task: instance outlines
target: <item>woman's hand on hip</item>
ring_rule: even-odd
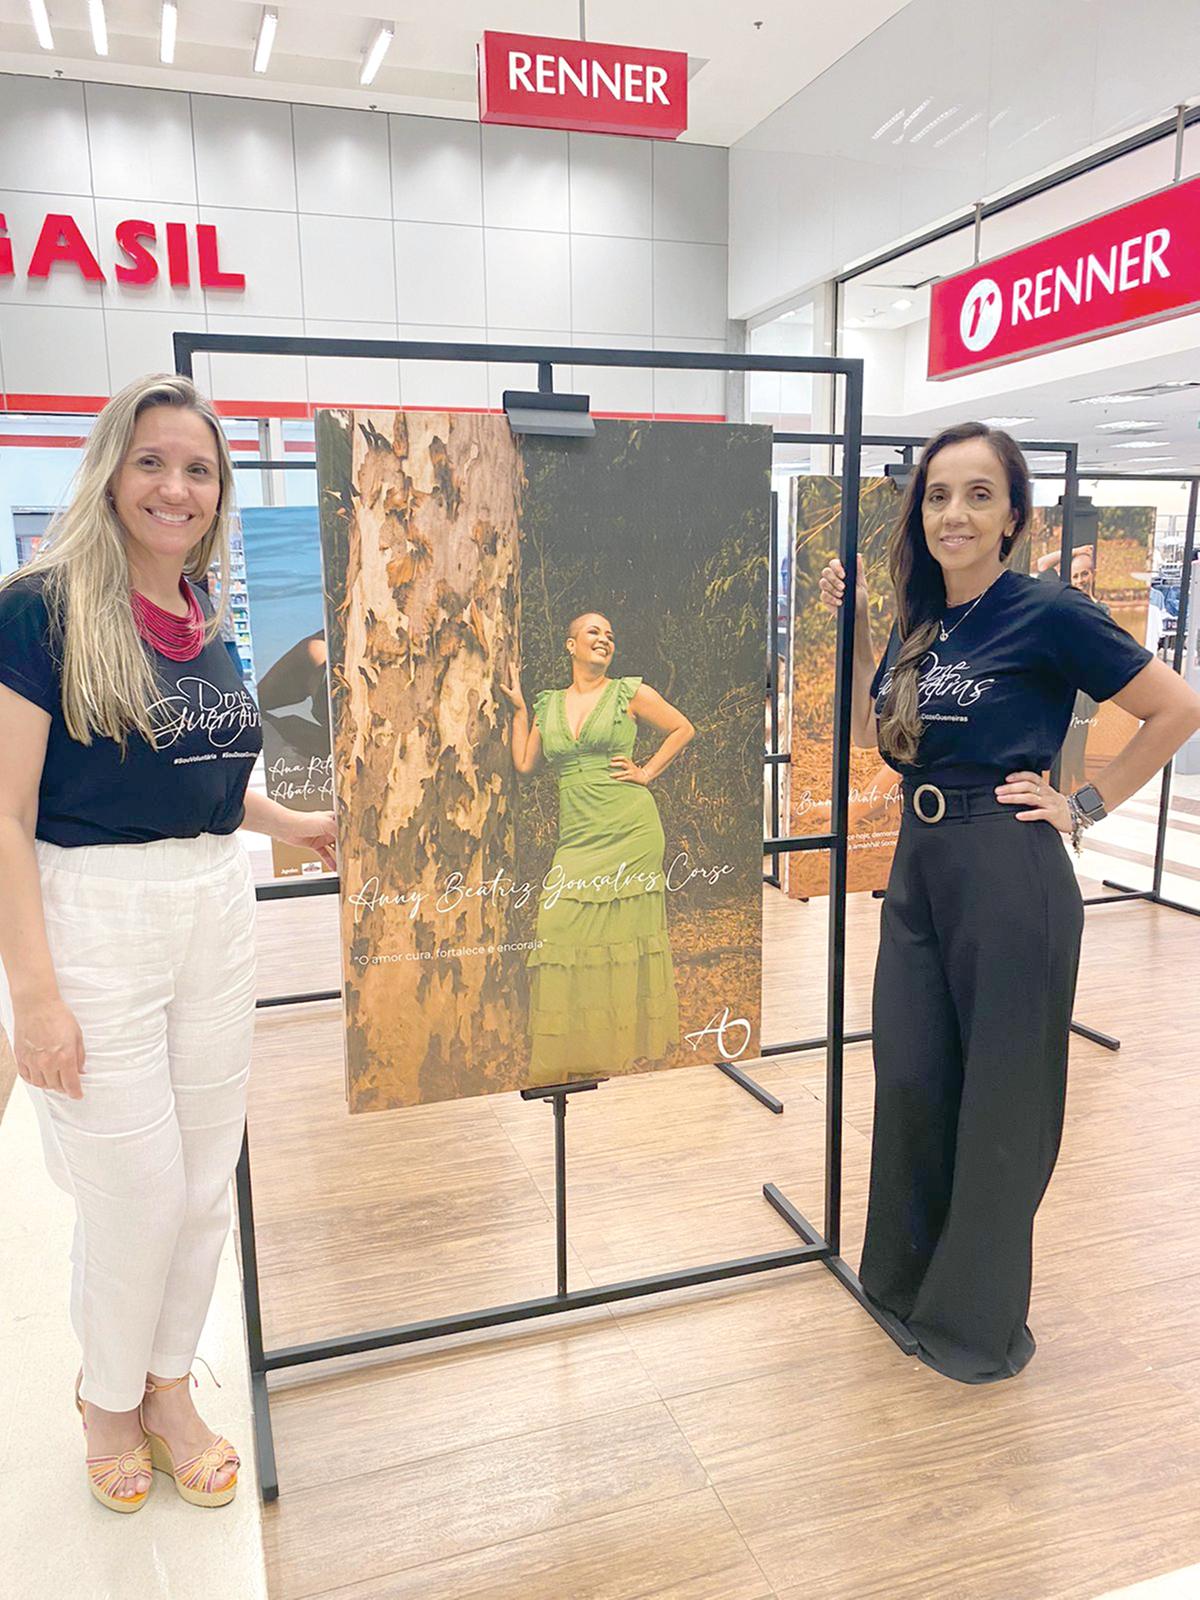
[[[330,871],[337,871],[336,850],[336,826],[334,813],[330,811],[317,811],[311,812],[289,811],[289,821],[284,832],[276,835],[281,842],[314,851]]]
[[[835,615],[840,609],[845,595],[845,569],[840,560],[836,557],[822,569],[819,581],[820,603]],[[863,557],[859,555],[857,560],[856,611],[860,616],[868,611],[869,601]]]
[[[637,784],[648,788],[651,781],[645,770],[630,759],[617,757],[612,759],[610,767],[612,777],[619,782]]]
[[[1017,819],[1023,822],[1048,821],[1059,831],[1069,835],[1073,829],[1067,797],[1057,791],[1037,774],[1030,772],[1019,772],[1009,776],[995,791],[997,799],[1006,805],[1021,806],[1026,809],[1017,812]]]
[[[14,1007],[13,1045],[18,1074],[33,1087],[61,1094],[73,1099],[82,1099],[81,1076],[84,1072],[85,1054],[81,1030],[73,1014],[59,996],[53,998],[19,1005]]]

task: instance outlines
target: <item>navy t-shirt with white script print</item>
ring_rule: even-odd
[[[973,608],[973,602],[945,609],[943,627],[950,637],[936,640],[920,664],[918,683],[919,712],[924,726],[915,766],[906,766],[884,755],[895,771],[960,785],[985,784],[1019,770],[1044,771],[1050,767],[1067,733],[1077,690],[1082,690],[1097,702],[1113,698],[1153,657],[1080,590],[1005,570]],[[871,687],[877,713],[884,709],[900,641],[895,626]]]
[[[247,782],[262,743],[259,713],[220,637],[214,639],[190,662],[176,662],[151,650],[159,694],[150,711],[157,738],[153,747],[138,732],[129,733],[123,753],[117,742],[95,735],[88,746],[75,741],[67,731],[61,704],[61,644],[48,616],[40,576],[31,575],[0,591],[0,683],[47,712],[51,720],[39,794],[36,837],[62,847],[130,843],[231,833],[242,823]],[[196,591],[201,606],[208,611],[207,597]]]

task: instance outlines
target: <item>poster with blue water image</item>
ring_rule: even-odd
[[[245,507],[241,513],[253,658],[263,730],[267,796],[295,810],[327,810],[333,806],[333,785],[318,513],[315,505]],[[275,876],[318,875],[325,870],[313,852],[272,841]]]

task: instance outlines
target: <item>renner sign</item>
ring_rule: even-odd
[[[477,49],[480,120],[485,122],[668,139],[677,138],[687,127],[687,54],[486,31]]]
[[[928,377],[942,379],[1100,337],[1118,331],[1200,310],[1200,178],[1194,178],[932,286]]]

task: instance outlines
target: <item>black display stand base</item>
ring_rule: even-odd
[[[730,1062],[716,1062],[719,1070],[774,1114],[781,1115],[784,1110],[783,1102],[777,1097],[773,1095],[741,1068]]]
[[[877,1305],[868,1297],[857,1276],[839,1255],[831,1253],[822,1257],[825,1265],[839,1282],[867,1312],[905,1354],[915,1355],[918,1349],[917,1342],[902,1324]],[[823,1244],[818,1231],[786,1198],[773,1183],[763,1185],[763,1194],[770,1205],[797,1234],[812,1244]]]
[[[809,1262],[822,1262],[906,1355],[917,1348],[905,1330],[868,1301],[857,1278],[836,1251],[772,1183],[762,1186],[765,1199],[804,1243],[792,1247],[685,1269],[575,1290],[568,1286],[566,1110],[570,1095],[597,1090],[603,1078],[520,1090],[522,1100],[550,1102],[554,1118],[556,1292],[544,1297],[491,1307],[466,1315],[435,1318],[340,1338],[271,1349],[264,1348],[258,1280],[248,1134],[244,1140],[237,1170],[238,1220],[255,1431],[256,1457],[262,1500],[269,1503],[278,1498],[279,1488],[267,1379],[270,1373],[335,1358],[394,1348],[433,1339],[750,1275]]]
[[[1189,906],[1166,897],[1156,890],[1139,891],[1109,880],[1103,880],[1103,886],[1119,892],[1115,896],[1089,901],[1088,904],[1103,904],[1109,900],[1120,901],[1139,900],[1194,916],[1200,916],[1200,908]]]
[[[822,1035],[811,1038],[762,1047],[763,1057],[825,1049],[828,1041]],[[1115,1053],[1121,1049],[1121,1041],[1116,1038],[1072,1019],[1070,1026],[1072,1032]],[[847,1045],[871,1042],[872,1031],[846,1032],[843,1043]]]

